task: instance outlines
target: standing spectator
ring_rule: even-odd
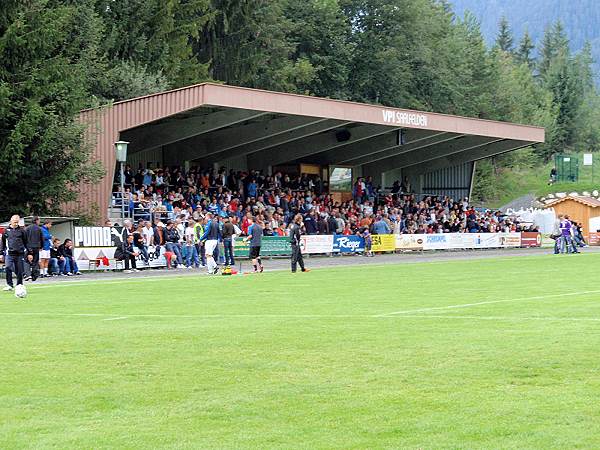
[[[381,216],[377,216],[376,220],[373,225],[373,233],[378,235],[383,234],[391,234],[391,230],[389,226],[383,219]]]
[[[249,257],[251,258],[254,269],[254,273],[260,272],[262,273],[264,269],[260,256],[260,252],[262,241],[263,232],[263,228],[261,220],[257,217],[253,221],[249,228],[247,241],[249,241]]]
[[[224,257],[225,259],[224,264],[231,267],[235,265],[233,250],[233,240],[235,236],[235,226],[227,216],[224,221],[222,233],[224,252]]]
[[[52,220],[46,219],[43,226],[41,227],[43,238],[42,247],[40,251],[40,263],[41,277],[43,278],[51,276],[48,272],[49,266],[50,254],[50,250],[52,246],[52,236],[50,232],[52,225]]]
[[[297,265],[299,265],[302,272],[308,272],[308,269],[305,268],[303,258],[301,251],[300,243],[301,239],[302,219],[302,214],[297,214],[294,218],[292,224],[290,228],[290,240],[292,252],[291,257],[291,269],[292,273],[296,273],[297,269]]]
[[[19,225],[21,219],[19,215],[13,215],[10,220],[9,226],[5,230],[0,241],[0,259],[5,262],[6,276],[6,282],[7,286],[2,290],[11,292],[14,288],[13,281],[13,272],[17,278],[17,286],[23,285],[24,273],[24,258],[27,253],[27,234],[25,229]],[[31,263],[32,256],[28,254],[28,259]]]
[[[195,220],[192,218],[190,218],[184,232],[185,237],[186,255],[186,267],[190,270],[193,266],[198,269],[200,264],[197,249],[195,243]]]
[[[40,256],[40,251],[44,242],[44,238],[42,230],[40,226],[40,218],[36,216],[33,219],[33,223],[26,228],[28,251],[28,262],[30,269],[30,275],[26,277],[26,281],[35,281],[40,275],[40,266],[39,262]]]

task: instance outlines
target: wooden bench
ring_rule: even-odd
[[[124,263],[122,260],[118,260],[113,258],[108,258],[109,266],[103,266],[102,262],[103,262],[104,258],[98,258],[96,259],[91,259],[88,261],[89,265],[87,270],[96,272],[100,270],[104,267],[104,270],[109,270],[108,268],[113,262],[114,264],[115,270],[124,270]]]

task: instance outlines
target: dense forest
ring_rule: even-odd
[[[600,103],[593,81],[591,45],[574,54],[562,23],[552,23],[538,42],[526,35],[517,41],[506,21],[501,24],[493,47],[487,46],[474,15],[456,16],[446,0],[248,0],[4,0],[0,16],[0,163],[4,170],[0,182],[0,217],[12,211],[54,212],[62,202],[73,198],[72,187],[82,180],[93,182],[100,174],[82,144],[82,129],[75,119],[79,109],[208,80],[239,85],[544,126],[547,130],[546,144],[481,163],[478,167],[476,195],[483,201],[493,187],[493,176],[518,164],[536,165],[559,151],[600,148]]]
[[[493,44],[496,36],[497,26],[504,16],[510,23],[518,39],[527,31],[534,41],[541,41],[548,25],[561,20],[570,39],[571,50],[576,51],[582,50],[588,41],[591,45],[597,73],[600,68],[600,5],[597,0],[531,0],[527,1],[517,0],[449,0],[458,15],[462,17],[469,10],[481,23],[481,30],[488,44]],[[599,73],[595,79],[600,82]]]

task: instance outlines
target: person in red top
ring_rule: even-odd
[[[247,235],[249,227],[252,223],[252,215],[249,211],[244,217],[242,221],[242,224],[241,229],[243,234]]]

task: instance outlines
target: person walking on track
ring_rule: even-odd
[[[309,270],[305,268],[303,257],[301,251],[300,243],[301,237],[301,231],[303,223],[302,214],[297,214],[294,218],[292,225],[290,227],[290,240],[292,252],[291,259],[291,270],[294,274],[297,270],[297,265],[299,265],[302,272],[308,272]]]

